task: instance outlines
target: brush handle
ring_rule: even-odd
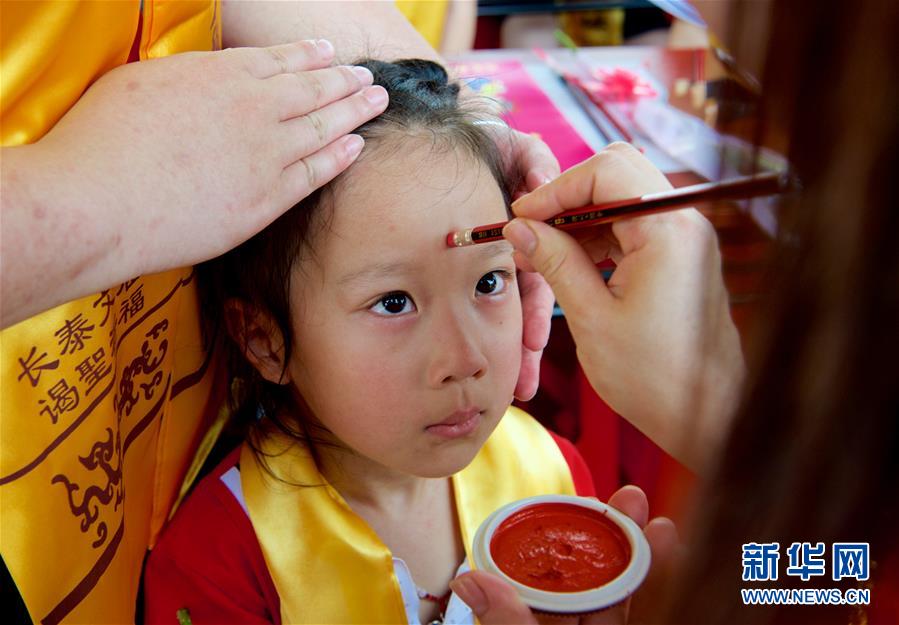
[[[710,201],[733,200],[779,194],[788,189],[788,176],[778,173],[768,173],[716,182],[703,183],[645,195],[639,197],[566,211],[545,220],[548,225],[562,229],[573,229],[610,223],[621,219],[683,208]],[[449,234],[446,243],[451,247],[490,242],[502,239],[502,231],[508,221],[478,227]]]

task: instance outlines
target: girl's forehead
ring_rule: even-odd
[[[479,159],[461,149],[437,149],[433,146],[413,145],[407,150],[382,150],[373,152],[369,157],[353,165],[334,195],[332,221],[333,233],[351,244],[363,239],[413,237],[417,239],[436,236],[442,241],[450,230],[505,220],[506,206],[499,185],[487,166]],[[383,153],[383,158],[373,158]]]
[[[316,249],[313,272],[320,275],[324,283],[336,285],[341,294],[350,286],[362,289],[391,286],[427,276],[430,283],[437,284],[453,275],[456,270],[482,264],[501,255],[511,256],[511,246],[502,242],[494,246],[475,246],[484,249],[472,250],[446,247],[446,237],[449,232],[504,220],[506,216],[506,204],[498,183],[487,166],[474,157],[457,151],[425,152],[411,150],[390,153],[390,158],[377,161],[370,158],[356,164],[333,194],[328,225],[313,244]]]

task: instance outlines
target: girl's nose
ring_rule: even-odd
[[[473,322],[466,323],[466,319],[454,314],[448,313],[431,326],[431,344],[432,356],[428,373],[428,379],[431,386],[437,388],[455,382],[482,378],[487,369],[488,361],[483,351],[480,333]]]

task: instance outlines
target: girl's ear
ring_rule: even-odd
[[[230,299],[225,304],[225,320],[228,333],[242,350],[245,357],[267,381],[282,385],[291,382],[284,358],[284,338],[278,325],[270,315],[247,302],[239,299]]]

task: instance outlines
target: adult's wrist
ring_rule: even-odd
[[[35,144],[2,148],[2,244],[3,248],[0,307],[0,325],[6,327],[60,304],[104,288],[132,272],[134,264],[123,251],[120,223],[112,206],[114,194],[100,179],[102,172],[93,171],[77,153],[65,153],[63,147],[43,139]]]

